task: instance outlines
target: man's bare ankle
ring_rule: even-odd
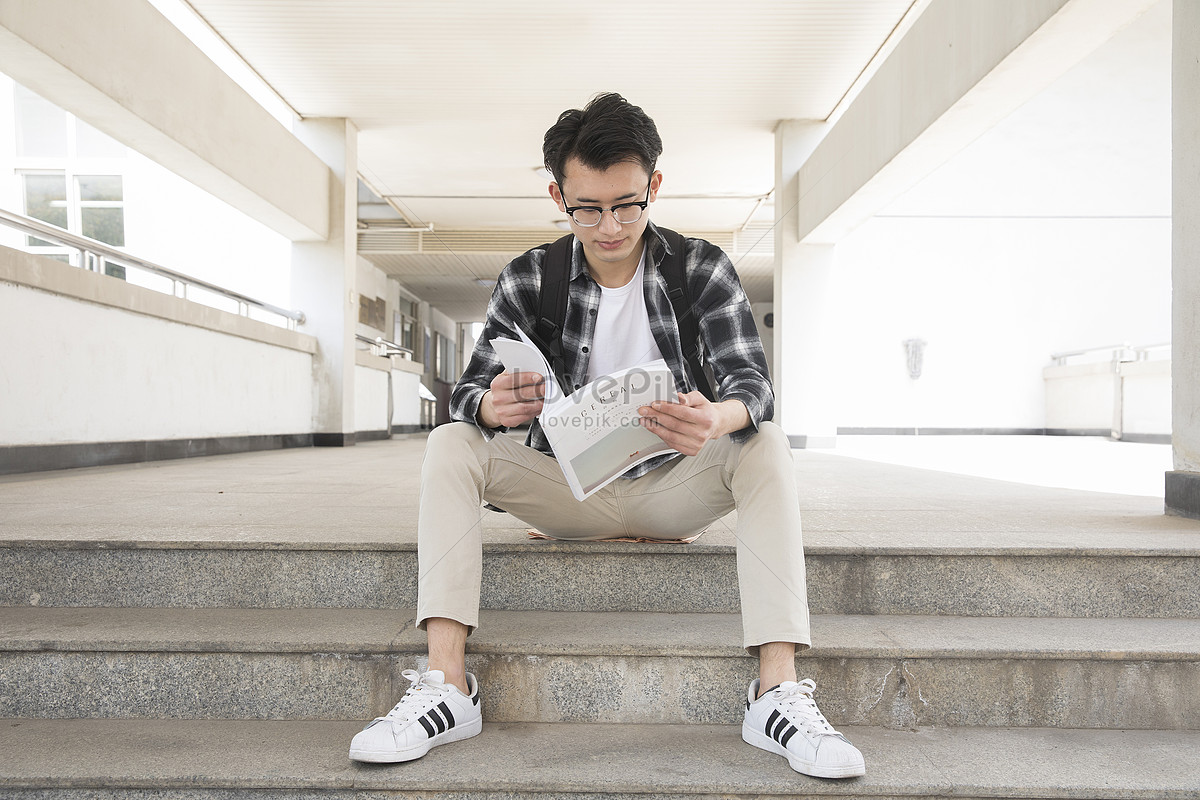
[[[438,670],[442,672],[444,676],[444,682],[457,688],[465,695],[469,695],[466,678],[466,673],[465,668],[461,667],[457,668],[440,666],[431,663],[428,668],[430,670]]]

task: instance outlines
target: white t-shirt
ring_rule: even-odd
[[[616,288],[600,287],[602,293],[596,319],[594,336],[590,349],[587,379],[589,383],[603,376],[647,362],[663,358],[650,327],[643,286],[646,248],[644,247],[634,276],[626,285]]]

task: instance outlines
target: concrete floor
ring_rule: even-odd
[[[1043,486],[1164,498],[1164,473],[1174,468],[1172,445],[1116,441],[1101,437],[1031,436],[963,436],[949,435],[901,436],[855,436],[838,436],[836,448],[822,451],[829,454]]]
[[[220,543],[253,542],[259,545],[396,546],[414,542],[418,483],[424,436],[415,436],[340,448],[307,448],[0,477],[0,542],[39,540]],[[1200,543],[1200,522],[1163,515],[1162,498],[1058,489],[846,457],[829,451],[794,450],[808,548],[877,548],[923,546],[953,550],[1010,547],[1151,551],[1192,550]],[[485,539],[493,541],[525,540],[527,528],[509,515],[484,512]],[[714,524],[698,544],[731,544],[736,513]]]

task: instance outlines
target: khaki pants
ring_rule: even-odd
[[[473,630],[477,625],[482,569],[481,505],[488,501],[549,536],[572,541],[627,536],[673,539],[694,535],[736,507],[738,514],[736,551],[745,648],[755,655],[759,644],[783,640],[805,647],[811,644],[799,507],[790,448],[782,428],[764,421],[757,434],[739,446],[726,437],[708,442],[696,457],[679,457],[635,480],[617,479],[581,503],[575,500],[556,460],[502,434],[487,442],[472,423],[450,423],[431,431],[422,466],[418,527],[418,625],[423,629],[428,618],[443,617],[457,620]]]

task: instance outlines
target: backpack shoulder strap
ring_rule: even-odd
[[[562,350],[562,337],[569,287],[574,234],[569,234],[545,246],[546,252],[543,261],[543,269],[537,318],[529,336],[543,353],[564,393],[569,395],[571,391]]]
[[[667,284],[669,297],[677,323],[685,361],[698,390],[712,402],[717,402],[705,371],[699,360],[699,329],[687,285],[685,268],[686,244],[684,237],[675,231],[659,227],[670,246],[672,252],[665,257],[660,267]]]

